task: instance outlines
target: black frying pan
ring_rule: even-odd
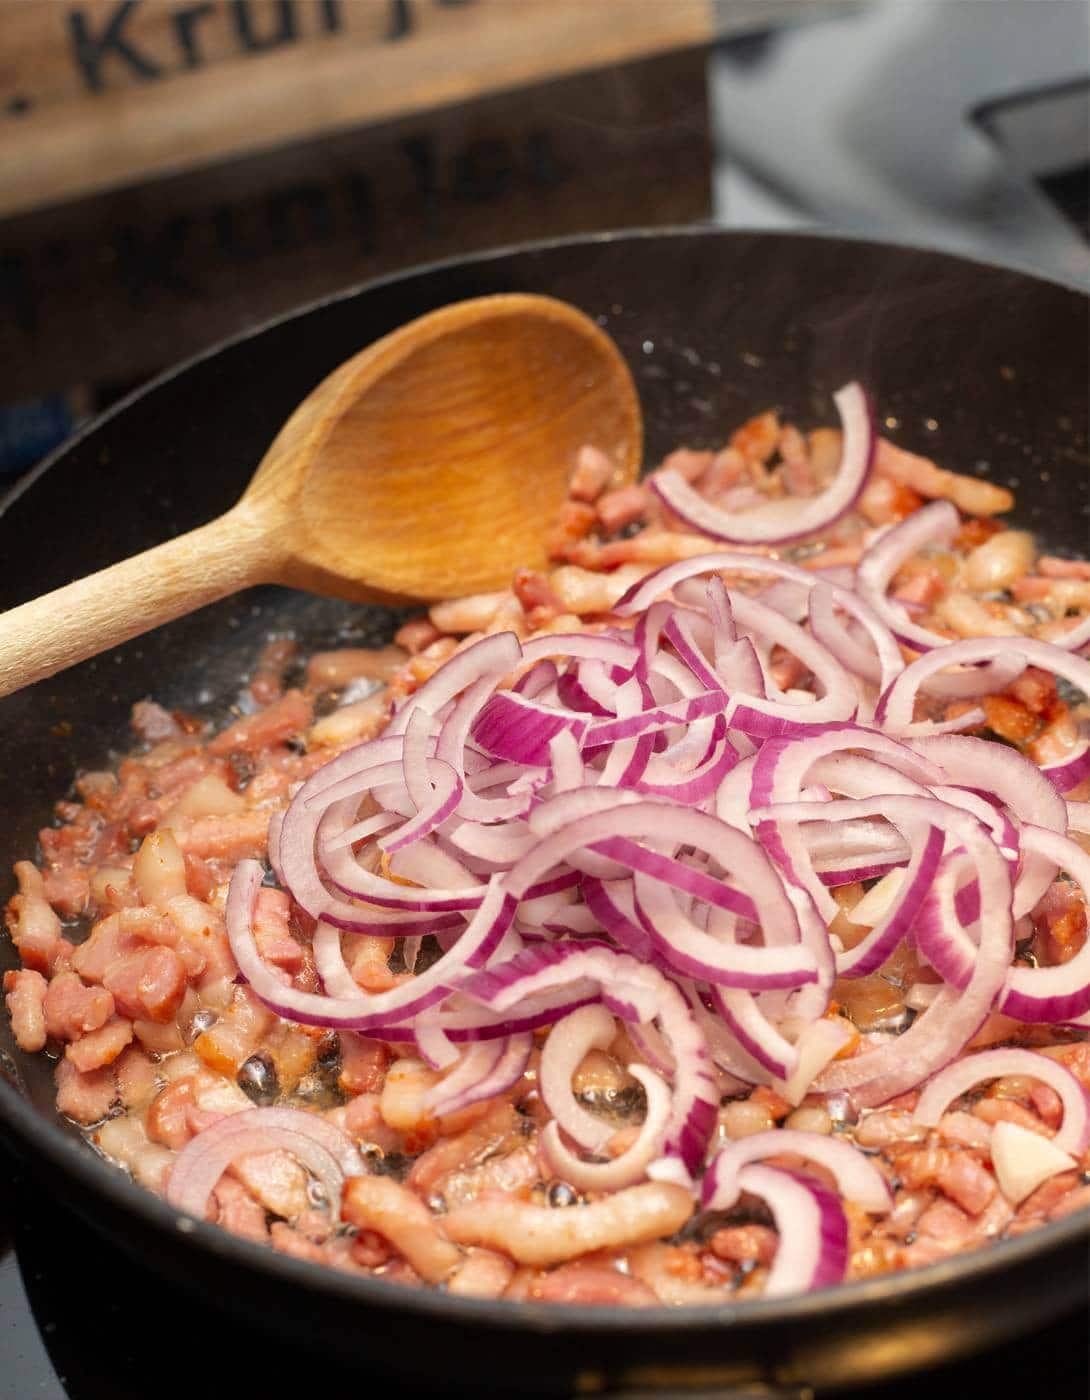
[[[1087,441],[1088,307],[1079,293],[1021,274],[900,247],[792,235],[681,231],[571,241],[445,264],[366,286],[250,334],[162,379],[102,418],[0,504],[1,603],[9,607],[211,518],[233,503],[287,413],[325,374],[359,348],[416,315],[457,299],[519,289],[566,297],[602,319],[634,366],[647,422],[649,461],[676,443],[712,444],[749,412],[775,404],[802,424],[830,421],[830,391],[848,378],[861,377],[901,442],[1016,487],[1021,521],[1043,533],[1052,549],[1086,551],[1090,532]],[[701,1310],[582,1310],[461,1300],[324,1271],[187,1220],[95,1158],[55,1113],[49,1065],[14,1050],[6,1023],[0,1028],[0,1113],[13,1145],[61,1198],[145,1262],[321,1351],[357,1357],[371,1377],[385,1367],[443,1380],[458,1391],[723,1392],[759,1379],[787,1388],[863,1381],[991,1345],[1075,1309],[1087,1292],[1087,1220],[1075,1216],[1026,1237],[928,1268],[796,1299]],[[98,766],[127,739],[128,707],[142,695],[206,713],[229,703],[269,629],[292,628],[306,646],[388,637],[393,616],[264,588],[225,602],[0,702],[0,897],[10,893],[10,865],[35,849],[35,835],[79,767]],[[7,941],[0,945],[0,969],[16,962]]]

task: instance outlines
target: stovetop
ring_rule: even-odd
[[[318,1388],[330,1395],[385,1386],[367,1365],[366,1323],[361,1317],[360,1346],[364,1361],[359,1374],[306,1354],[199,1301],[137,1265],[45,1195],[26,1172],[0,1153],[0,1400],[219,1400],[223,1397],[296,1398]],[[931,1371],[924,1382],[928,1400],[1015,1395],[1029,1399],[1084,1400],[1090,1389],[1085,1317],[1075,1316],[982,1356]],[[916,1376],[867,1391],[891,1400],[920,1400],[921,1378]],[[392,1384],[398,1400],[460,1393],[454,1374],[441,1392]],[[719,1400],[704,1392],[693,1400]]]

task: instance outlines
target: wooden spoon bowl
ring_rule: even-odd
[[[421,317],[366,348],[329,375],[292,414],[270,447],[239,504],[213,522],[0,616],[0,696],[35,681],[190,611],[256,583],[281,583],[355,601],[392,603],[449,597],[503,587],[518,566],[545,563],[544,537],[566,492],[567,481],[580,445],[598,446],[616,461],[618,486],[636,476],[643,443],[637,394],[626,364],[609,336],[579,310],[549,297],[511,294],[470,299]]]

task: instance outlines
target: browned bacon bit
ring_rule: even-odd
[[[307,666],[307,685],[316,690],[339,690],[356,680],[367,680],[379,683],[387,683],[407,660],[406,649],[399,645],[375,649],[365,648],[347,648],[313,654]]]
[[[213,738],[208,745],[210,754],[225,756],[234,752],[257,753],[276,744],[284,743],[307,727],[312,717],[311,704],[299,690],[290,690],[279,699],[256,714],[241,718]]]
[[[772,1263],[778,1242],[776,1232],[768,1227],[756,1223],[737,1226],[726,1226],[715,1231],[708,1240],[708,1247],[717,1258],[733,1263],[756,1262],[766,1266]]]
[[[134,731],[143,742],[150,745],[168,739],[180,737],[184,732],[175,715],[153,701],[145,700],[135,703],[132,710],[131,724]]]
[[[424,617],[411,620],[402,625],[395,634],[395,643],[411,655],[415,655],[434,642],[442,635],[429,618]]]
[[[536,629],[547,625],[562,609],[547,575],[539,571],[530,569],[517,569],[513,578],[513,590],[531,626]]]
[[[575,501],[593,503],[611,482],[616,468],[610,457],[598,448],[586,444],[580,450],[569,481],[569,497]]]
[[[294,661],[298,650],[296,642],[287,636],[270,640],[262,650],[249,685],[251,695],[258,704],[267,705],[279,698],[282,692],[285,672]]]
[[[103,1119],[110,1110],[117,1097],[116,1081],[109,1067],[104,1067],[82,1074],[70,1060],[64,1058],[57,1062],[55,1073],[57,1088],[57,1110],[80,1123],[91,1124]]]
[[[621,1305],[633,1307],[655,1306],[659,1300],[649,1287],[638,1279],[624,1274],[607,1262],[584,1258],[541,1275],[529,1286],[528,1297],[539,1301],[572,1305]]]
[[[597,516],[603,532],[608,535],[615,534],[645,517],[649,508],[650,499],[646,488],[636,483],[602,494],[597,503]]]
[[[585,539],[594,527],[597,519],[595,508],[587,503],[567,500],[561,507],[547,537],[547,548],[550,558],[566,558],[570,547]]]
[[[39,1051],[45,1046],[47,1035],[43,1003],[48,985],[40,973],[32,970],[14,970],[5,972],[3,979],[5,997],[17,1045],[29,1054]]]
[[[101,1027],[85,1035],[68,1045],[65,1052],[67,1058],[81,1071],[88,1072],[113,1063],[133,1038],[133,1027],[131,1021],[116,1016]]]

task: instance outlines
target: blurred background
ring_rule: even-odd
[[[0,0],[0,490],[92,415],[169,366],[294,306],[404,266],[512,242],[627,226],[712,221],[734,227],[821,227],[936,246],[1083,284],[1090,282],[1090,11],[1082,0]]]

